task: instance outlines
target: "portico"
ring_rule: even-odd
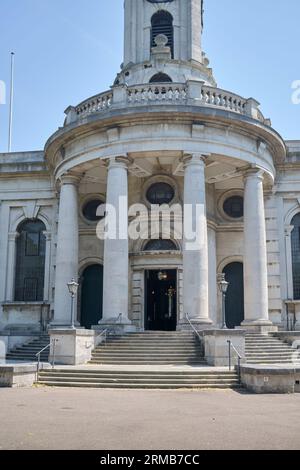
[[[125,152],[93,162],[88,172],[84,172],[84,165],[78,166],[59,178],[61,190],[58,223],[56,287],[54,326],[65,326],[69,325],[70,299],[65,287],[70,278],[78,278],[80,259],[79,239],[83,236],[78,222],[83,181],[98,168],[99,181],[105,179],[105,203],[115,209],[116,221],[116,238],[97,242],[103,269],[103,284],[99,282],[99,289],[103,289],[102,317],[99,310],[99,328],[109,327],[117,322],[127,331],[134,329],[147,329],[146,310],[150,308],[145,277],[148,272],[166,273],[171,271],[176,272],[174,288],[175,302],[172,307],[177,329],[189,329],[186,314],[198,330],[220,325],[220,301],[217,294],[217,263],[213,261],[218,251],[218,228],[209,208],[215,203],[215,196],[212,197],[212,181],[218,180],[218,184],[226,184],[228,176],[223,173],[224,160],[219,161],[212,154],[182,151],[167,179],[165,169],[169,164],[171,151],[162,149],[160,155],[161,177],[155,170],[156,157],[152,157],[153,153]],[[244,200],[244,217],[239,222],[242,229],[240,244],[242,252],[241,259],[244,265],[244,322],[235,326],[252,329],[272,327],[268,307],[268,279],[263,180],[270,184],[270,176],[258,166],[241,164],[241,168],[230,179],[230,184],[235,183]],[[163,246],[162,242],[166,239],[163,224],[156,235],[157,247],[148,245],[146,240],[131,240],[128,234],[128,205],[143,203],[144,194],[153,186],[147,184],[148,179],[154,183],[161,179],[174,188],[171,204],[176,200],[182,208],[182,239],[166,240],[170,245]],[[97,239],[97,225],[93,225],[89,240]],[[236,160],[226,158],[226,165],[237,164]],[[187,229],[198,234],[196,238],[191,237]],[[78,324],[80,324],[80,304],[78,314]],[[220,177],[216,176],[216,171],[219,166]],[[145,210],[150,212],[151,204]]]

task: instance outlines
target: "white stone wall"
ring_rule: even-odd
[[[40,322],[42,314],[42,303],[30,304],[14,304],[14,288],[17,230],[20,224],[26,220],[36,218],[42,221],[46,227],[46,247],[44,297],[44,302],[50,305],[50,312],[53,307],[53,298],[55,251],[57,203],[56,195],[53,186],[52,180],[45,170],[42,155],[34,152],[33,153],[13,154],[9,162],[9,173],[6,177],[5,171],[1,174],[0,187],[0,225],[1,229],[0,238],[0,331],[8,325],[30,327],[36,329]],[[0,161],[6,171],[5,163],[6,155]],[[31,176],[31,171],[36,173]]]

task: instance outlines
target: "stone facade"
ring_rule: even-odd
[[[65,124],[46,142],[44,151],[0,155],[1,204],[0,209],[1,232],[0,241],[0,332],[15,332],[20,336],[45,329],[50,323],[53,328],[70,326],[70,297],[66,284],[73,278],[82,280],[88,266],[104,266],[103,283],[99,281],[99,291],[103,289],[103,313],[94,321],[101,327],[118,322],[126,329],[148,329],[152,314],[147,273],[154,270],[160,273],[176,272],[175,288],[176,294],[175,311],[177,328],[188,328],[186,313],[198,329],[222,325],[221,297],[217,283],[217,275],[233,263],[244,263],[244,308],[242,321],[233,325],[241,328],[280,329],[300,329],[300,302],[294,294],[291,243],[293,217],[300,212],[300,141],[285,142],[264,117],[257,102],[218,88],[201,45],[202,22],[201,0],[174,1],[161,3],[144,0],[125,0],[125,53],[123,66],[111,89],[66,110]],[[83,213],[87,202],[97,200],[115,205],[121,196],[127,205],[142,204],[149,208],[146,191],[155,183],[166,183],[173,191],[172,203],[202,207],[201,230],[203,237],[199,250],[188,252],[186,239],[174,239],[174,249],[145,250],[147,240],[133,240],[126,236],[121,239],[101,241],[96,236],[97,222],[91,220]],[[23,221],[39,219],[45,225],[44,294],[41,300],[17,300],[15,294],[17,262],[17,246]],[[154,46],[151,42],[153,16],[162,10],[172,16],[173,45],[163,36]],[[83,307],[97,292],[80,284],[76,308],[78,325],[85,326]],[[231,197],[244,198],[244,214],[240,217],[232,216],[224,208]],[[155,77],[168,77],[171,81],[151,81]],[[164,229],[158,228],[157,239],[165,236]]]

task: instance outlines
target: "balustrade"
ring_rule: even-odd
[[[172,83],[164,84],[148,84],[132,86],[128,87],[124,84],[121,99],[114,100],[114,90],[103,93],[89,99],[80,104],[75,108],[71,108],[75,114],[75,120],[79,120],[92,114],[97,113],[113,108],[117,109],[128,106],[133,106],[157,104],[173,104],[214,107],[219,109],[223,109],[243,115],[254,116],[249,112],[249,108],[255,100],[248,100],[230,92],[217,88],[204,85],[201,82],[197,83],[193,82],[193,90],[192,95],[190,90],[189,81],[185,84]],[[254,117],[261,122],[268,124],[260,110],[257,108],[258,104],[256,101],[255,113]]]

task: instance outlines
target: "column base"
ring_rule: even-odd
[[[273,325],[273,324],[270,320],[266,320],[262,319],[260,320],[252,320],[254,321],[247,320],[243,321],[240,327],[235,328],[237,329],[241,329],[245,330],[249,332],[257,333],[266,334],[278,331],[278,327]]]
[[[82,328],[78,322],[75,323],[75,328],[71,328],[73,327],[69,324],[65,323],[56,323],[52,322],[48,327],[48,330],[55,330],[59,329],[68,330],[81,330],[85,329],[83,326]]]
[[[300,321],[298,322],[296,322],[295,327],[295,331],[300,331]]]
[[[205,318],[201,319],[201,318],[197,319],[191,319],[191,322],[197,331],[201,331],[206,330],[211,328],[209,327],[213,327],[213,321],[209,319]],[[187,319],[183,319],[181,320],[180,320],[178,325],[177,328],[178,331],[192,331],[192,328],[190,324]]]
[[[136,328],[132,323],[126,316],[126,318],[122,317],[121,321],[117,321],[116,318],[108,319],[104,319],[100,320],[98,325],[92,326],[92,327],[95,331],[99,331],[107,329],[110,335],[123,335],[127,333],[131,333],[136,332]]]

